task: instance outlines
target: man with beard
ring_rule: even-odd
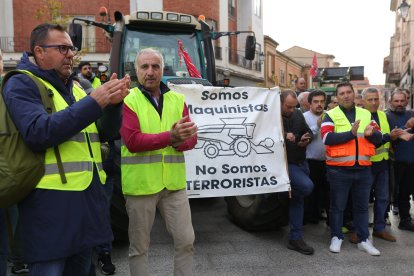
[[[86,61],[81,61],[78,67],[80,71],[80,72],[78,75],[79,78],[82,82],[82,80],[86,80],[90,82],[93,89],[97,89],[100,85],[101,87],[101,82],[99,78],[92,72],[92,68],[90,62]]]
[[[304,198],[312,192],[313,184],[309,177],[309,169],[306,160],[306,147],[311,141],[313,137],[312,132],[309,128],[300,110],[296,109],[297,101],[296,93],[291,90],[284,90],[281,94],[281,107],[283,120],[284,134],[288,163],[288,167],[289,177],[291,181],[292,195],[290,202],[289,212],[290,232],[289,242],[287,246],[289,249],[294,250],[306,255],[311,255],[315,252],[313,248],[306,244],[302,236],[302,231],[304,208]]]
[[[330,216],[331,242],[329,250],[334,253],[340,253],[343,237],[341,229],[343,223],[343,215],[347,202],[349,193],[352,193],[353,217],[353,221],[357,235],[358,240],[358,249],[366,252],[371,255],[376,256],[381,254],[372,244],[369,239],[368,220],[368,204],[372,181],[370,157],[375,154],[375,145],[379,145],[381,141],[381,133],[377,131],[370,124],[372,117],[369,111],[355,106],[354,101],[355,93],[353,89],[352,84],[345,82],[337,85],[336,91],[336,95],[339,105],[327,112],[323,120],[321,129],[322,139],[326,146],[326,153],[327,175],[330,186]]]
[[[314,185],[312,193],[306,201],[305,221],[313,223],[318,223],[322,207],[329,213],[329,187],[326,179],[325,148],[320,133],[321,124],[326,98],[325,92],[318,90],[314,90],[309,95],[307,100],[311,109],[303,114],[308,125],[314,136],[313,141],[306,147],[306,156],[310,172],[310,177]]]
[[[394,172],[395,184],[399,191],[397,200],[398,202],[400,221],[398,228],[402,230],[414,231],[414,225],[411,219],[410,212],[410,196],[413,192],[414,182],[413,184],[414,174],[414,141],[411,134],[409,141],[405,141],[399,139],[392,143],[394,154]],[[401,89],[396,89],[392,94],[390,100],[390,109],[387,113],[388,121],[391,129],[402,129],[409,128],[411,133],[414,126],[414,111],[410,110],[406,110],[407,102],[407,94]]]
[[[86,276],[90,274],[92,248],[96,245],[111,241],[113,237],[110,225],[110,216],[106,198],[102,186],[105,182],[105,174],[102,168],[100,142],[117,135],[121,122],[121,103],[129,91],[130,79],[128,75],[119,81],[113,73],[111,80],[88,95],[77,85],[72,80],[73,59],[77,52],[68,34],[61,25],[42,24],[33,29],[30,38],[30,53],[24,53],[17,67],[22,73],[10,77],[4,85],[3,96],[10,115],[28,147],[36,152],[45,152],[45,173],[32,192],[19,203],[20,227],[25,259],[29,264],[30,276],[58,275],[73,275]],[[50,92],[57,112],[48,115],[42,102],[40,93],[35,83],[26,75],[30,74],[37,78]],[[56,160],[60,155],[61,163]]]

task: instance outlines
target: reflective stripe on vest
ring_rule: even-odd
[[[153,163],[162,162],[162,157],[163,157],[160,153],[160,155],[142,156],[136,156],[122,157],[122,163],[131,165],[132,164],[148,164]],[[186,161],[185,160],[184,156],[166,155],[164,156],[164,162],[167,163],[183,163]]]
[[[327,157],[327,161],[328,160],[335,162],[340,162],[355,161],[355,156],[346,156],[344,157],[337,157],[335,158],[331,157]],[[358,160],[363,160],[365,161],[370,160],[370,157],[366,156],[358,156]]]
[[[379,162],[383,160],[388,160],[389,158],[389,154],[390,142],[388,142],[375,149],[375,155],[371,157],[371,161],[374,162]],[[386,115],[383,111],[377,111],[378,116],[379,120],[380,130],[384,136],[384,134],[390,134],[390,129],[388,121]]]
[[[146,164],[162,162],[162,156],[160,153],[159,155],[143,156],[134,156],[122,157],[121,162],[123,164],[130,164],[128,165],[137,164]]]
[[[336,145],[326,145],[326,161],[327,165],[338,166],[354,166],[357,159],[360,166],[367,166],[371,165],[370,157],[375,154],[375,146],[365,138],[364,133],[365,127],[371,122],[371,114],[369,111],[356,107],[355,113],[355,121],[360,119],[359,129],[358,127],[356,138],[342,144]],[[339,106],[327,112],[334,124],[334,129],[335,133],[340,133],[349,131],[353,128],[351,124]],[[357,146],[356,139],[358,143],[358,148]]]
[[[101,181],[104,185],[106,176],[102,168],[102,164],[98,131],[95,124],[91,124],[69,139],[58,145],[63,167],[67,181],[68,182],[62,185],[55,155],[53,148],[47,148],[45,155],[45,174],[35,188],[69,191],[80,191],[84,190],[91,184],[93,176],[93,166],[95,165]],[[57,112],[65,109],[69,106],[58,91],[48,82],[39,78],[39,79],[53,94],[53,101]],[[86,96],[85,92],[75,84],[72,88],[73,96],[77,102]],[[84,137],[89,136],[89,144]]]
[[[123,144],[121,147],[122,190],[125,195],[141,195],[154,194],[164,189],[173,190],[186,189],[185,164],[184,156],[182,152],[177,152],[174,148],[170,146],[157,150],[135,153],[129,152],[128,148]],[[134,88],[124,100],[124,104],[133,111],[135,112],[139,120],[141,133],[158,134],[163,132],[170,131],[173,124],[182,118],[182,114],[184,107],[184,99],[183,95],[170,91],[163,95],[163,101],[162,120],[157,112],[150,102],[138,88]]]
[[[81,142],[86,142],[85,136],[83,132],[79,132],[81,133],[78,133],[72,137],[68,139],[68,141]],[[89,138],[90,142],[96,142],[100,143],[100,139],[99,134],[95,133],[88,133]]]
[[[384,153],[389,153],[389,149],[387,148],[377,148],[375,151],[376,155],[378,155]]]
[[[89,162],[64,162],[66,163],[62,163],[65,173],[77,172],[88,171],[92,171],[93,165]],[[59,174],[59,170],[57,164],[48,164],[46,165],[45,166],[45,175],[58,174]],[[102,163],[98,163],[96,164],[99,170],[103,170],[103,165]]]

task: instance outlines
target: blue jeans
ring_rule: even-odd
[[[343,224],[343,214],[346,207],[349,192],[351,191],[352,195],[353,223],[358,237],[358,241],[364,241],[369,237],[368,224],[368,209],[369,199],[372,182],[371,167],[366,167],[359,169],[346,168],[327,166],[327,172],[328,180],[330,184],[331,188],[330,217],[331,237],[337,236],[339,239],[343,239],[341,228]]]
[[[5,213],[4,209],[0,209],[0,276],[5,276],[7,273],[7,259],[8,253],[7,230]]]
[[[290,240],[298,240],[302,239],[302,230],[304,210],[304,198],[311,194],[313,188],[313,184],[309,177],[309,168],[306,161],[303,163],[298,165],[290,163],[288,165],[289,177],[291,182],[292,196],[290,203],[289,210],[290,232]]]
[[[65,258],[52,261],[42,262],[37,263],[29,264],[30,276],[71,276],[75,275],[80,276],[89,276],[91,264],[92,253],[92,249],[89,249],[72,256]]]
[[[389,192],[389,169],[384,169],[386,170],[381,170],[376,172],[372,172],[373,180],[373,185],[375,197],[374,206],[374,229],[373,227],[374,232],[379,232],[384,231],[386,226],[385,221],[385,215],[387,208],[388,204]]]

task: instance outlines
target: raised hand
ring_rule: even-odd
[[[393,141],[397,139],[403,134],[404,134],[404,130],[400,128],[395,127],[392,131],[391,129],[390,136],[391,140],[393,140]]]
[[[372,136],[375,131],[375,126],[373,126],[369,124],[368,124],[365,129],[364,132],[364,136],[367,137]]]
[[[130,79],[129,75],[127,75],[122,79],[118,80],[117,75],[113,72],[109,81],[105,83],[90,94],[91,97],[97,101],[101,108],[105,108],[108,104],[118,104],[128,95],[129,91]]]
[[[402,130],[402,131],[398,137],[400,139],[404,141],[409,141],[413,139],[414,138],[414,134],[409,133],[410,128],[406,129]]]
[[[360,121],[361,120],[357,120],[352,124],[352,128],[351,131],[355,137],[356,135],[357,137],[357,132],[359,127]]]
[[[186,140],[187,140],[196,135],[197,131],[197,127],[195,123],[193,122],[188,121],[188,116],[185,116],[175,123],[174,123],[170,132],[170,137],[172,146],[176,147]]]
[[[414,117],[410,118],[407,122],[406,121],[405,128],[413,128],[414,126]]]

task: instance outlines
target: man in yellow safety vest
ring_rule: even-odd
[[[183,152],[192,149],[197,141],[196,133],[197,129],[196,125],[189,119],[187,106],[184,102],[184,96],[171,90],[161,81],[164,64],[162,53],[148,47],[137,54],[135,66],[138,79],[138,87],[131,90],[124,102],[121,135],[123,142],[121,149],[121,161],[122,189],[126,199],[126,206],[129,218],[129,263],[131,275],[149,275],[148,256],[151,229],[153,224],[157,207],[165,220],[166,226],[174,241],[175,252],[174,263],[174,275],[192,275],[194,231],[192,225],[190,208],[186,192],[185,162]]]

